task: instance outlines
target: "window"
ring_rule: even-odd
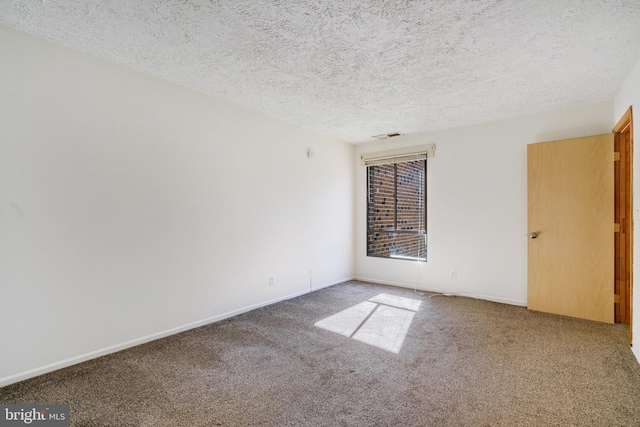
[[[368,203],[367,210],[367,256],[426,261],[427,242],[426,227],[426,153],[421,156],[397,157],[386,163],[380,159],[368,161],[367,176]]]

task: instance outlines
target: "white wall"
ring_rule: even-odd
[[[0,386],[63,366],[310,290],[309,267],[313,268],[313,286],[318,288],[354,277],[353,209],[354,150],[351,145],[309,132],[241,108],[0,26],[0,218]],[[306,157],[307,147],[313,147],[317,156],[311,160]],[[268,276],[276,276],[276,286],[268,286]]]
[[[614,110],[613,119],[616,124],[630,106],[633,106],[634,130],[633,176],[633,200],[635,201],[633,214],[634,228],[634,248],[633,271],[640,271],[640,261],[638,255],[640,252],[640,183],[639,179],[640,167],[640,147],[637,129],[640,129],[640,122],[638,118],[640,101],[640,59],[627,79],[614,101]],[[636,317],[632,319],[633,327],[632,335],[634,336],[632,349],[640,362],[640,345],[638,344],[640,335],[640,318]],[[633,300],[632,305],[635,309],[635,313],[640,312],[640,288],[635,279],[632,279],[636,290],[633,294]]]
[[[601,102],[596,104],[457,129],[418,137],[402,137],[357,147],[356,172],[356,270],[358,278],[380,282],[464,295],[526,306],[527,292],[527,183],[526,146],[531,143],[606,133],[610,133],[614,123],[611,116],[612,102]],[[436,143],[435,157],[427,160],[428,202],[428,261],[425,263],[366,257],[366,169],[359,165],[359,153],[427,143]],[[457,279],[449,279],[450,270],[456,270]]]

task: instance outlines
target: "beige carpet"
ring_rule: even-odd
[[[628,326],[609,325],[528,311],[523,308],[464,298],[421,295],[409,290],[350,281],[288,301],[0,389],[1,403],[70,403],[72,426],[546,426],[640,426],[640,367],[628,347]],[[370,299],[384,307],[393,296],[420,301],[397,353],[318,327],[313,324]],[[367,326],[369,335],[381,323],[379,319]],[[384,301],[375,297],[385,293]]]

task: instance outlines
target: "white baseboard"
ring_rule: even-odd
[[[404,283],[386,281],[361,277],[356,277],[356,280],[373,283],[394,286],[411,289],[416,289],[421,291],[437,293],[454,296],[458,296],[484,300],[518,306],[527,307],[527,301],[516,300],[492,296],[480,294],[461,292],[454,292],[447,290],[433,288],[417,287],[413,285]]]
[[[70,358],[3,378],[0,378],[0,387],[2,387],[31,378],[106,355],[152,341],[182,332],[216,322],[266,306],[307,294],[311,292],[325,288],[354,279],[354,277],[344,279],[321,285],[273,299],[248,306],[177,327],[118,344]]]
[[[639,346],[633,347],[632,345],[631,349],[636,358],[638,362],[639,364],[640,362],[640,348],[637,347]]]
[[[311,292],[315,291],[329,287],[341,283],[347,282],[353,280],[357,279],[356,278],[355,276],[351,276],[351,277],[339,280],[320,285],[311,285]]]

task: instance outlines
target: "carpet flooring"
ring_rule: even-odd
[[[212,324],[142,345],[12,385],[0,389],[1,403],[62,403],[71,405],[71,426],[535,426],[640,426],[640,366],[628,348],[629,330],[626,325],[610,325],[529,311],[525,308],[459,297],[420,295],[411,290],[352,281],[337,285]],[[421,301],[397,354],[313,325],[321,320],[382,294]]]

